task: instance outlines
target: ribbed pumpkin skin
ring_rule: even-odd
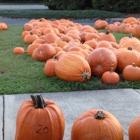
[[[59,78],[65,81],[72,82],[84,82],[90,79],[91,75],[91,71],[90,67],[88,63],[82,56],[75,54],[64,54],[58,61],[55,68],[55,72],[58,78]]]
[[[88,55],[87,60],[91,68],[92,74],[92,75],[101,77],[104,72],[109,71],[112,67],[115,72],[117,65],[117,58],[115,54],[110,50],[107,48],[98,48],[94,50],[89,54],[89,57]]]
[[[113,71],[107,71],[103,73],[102,78],[101,76],[102,82],[103,82],[107,84],[115,84],[119,83],[120,79],[120,78],[119,74]]]
[[[103,111],[105,115],[105,118],[100,120],[99,119],[95,119],[95,114],[96,114],[98,110],[94,109],[85,112],[78,117],[75,121],[72,127],[71,134],[71,140],[123,140],[123,131],[121,125],[115,116],[110,113],[106,111]]]
[[[15,140],[63,140],[64,131],[65,127],[64,117],[60,108],[53,102],[49,100],[45,99],[44,99],[47,104],[47,106],[43,108],[34,108],[34,106],[32,100],[28,100],[24,102],[23,103],[20,107],[17,115],[16,122],[16,131]]]
[[[42,44],[38,46],[35,52],[33,51],[32,55],[35,55],[35,59],[39,61],[46,61],[51,58],[56,54],[56,51],[54,47],[50,44],[49,44],[45,43],[47,44]]]
[[[128,65],[123,69],[122,76],[124,80],[129,81],[140,81],[140,67],[138,67],[133,63],[132,65]]]
[[[140,52],[137,52],[139,51],[132,49],[131,51],[131,47],[127,47],[129,48],[122,48],[118,49],[116,54],[118,61],[117,70],[120,72],[122,72],[124,68],[128,65],[132,65],[130,64],[135,63],[139,68],[140,66]]]
[[[128,131],[129,140],[139,140],[140,138],[140,117],[135,118],[132,122],[131,122],[129,126]]]
[[[55,67],[57,63],[57,60],[53,58],[48,60],[47,60],[44,67],[44,74],[49,77],[55,77],[56,76],[55,71]]]

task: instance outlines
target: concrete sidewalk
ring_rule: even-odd
[[[140,116],[140,104],[139,106],[140,100],[140,90],[128,89],[113,89],[109,90],[103,90],[83,91],[69,92],[47,93],[41,93],[43,97],[53,101],[61,108],[64,114],[65,119],[66,123],[66,127],[65,131],[64,140],[70,140],[70,136],[72,125],[78,116],[88,110],[93,109],[105,110],[113,114],[120,122],[123,128],[124,134],[124,140],[128,140],[128,128],[133,119],[134,119],[139,116]],[[14,140],[16,125],[16,118],[18,110],[20,106],[25,100],[30,99],[30,94],[19,94],[17,95],[8,95],[0,96],[0,106],[1,104],[0,113],[0,140]]]
[[[16,5],[18,4],[14,5],[0,4],[0,9],[10,10],[15,9],[48,9],[48,7],[44,5],[31,4],[25,5],[27,4],[23,5]]]

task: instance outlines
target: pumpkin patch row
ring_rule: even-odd
[[[40,94],[38,95],[31,95],[31,99],[25,100],[21,105],[19,108],[16,119],[16,127],[15,140],[24,140],[28,137],[29,140],[63,140],[64,135],[65,131],[65,118],[63,112],[63,110],[54,102],[50,100],[46,99],[44,99]],[[121,123],[119,121],[114,115],[107,111],[98,109],[92,109],[84,112],[79,116],[76,119],[73,123],[71,129],[70,136],[70,140],[94,140],[92,139],[101,140],[105,139],[116,140],[124,140],[124,134]],[[139,140],[140,138],[140,124],[139,126],[140,121],[140,117],[136,117],[129,125],[128,132],[129,140]]]
[[[111,32],[116,32],[130,34],[130,33],[134,36],[140,38],[140,31],[139,33],[140,25],[140,18],[131,17],[127,17],[129,18],[125,18],[122,22],[117,21],[109,24],[108,23],[106,20],[97,20],[94,25],[95,29],[106,29],[110,31]]]
[[[119,76],[120,73],[124,75],[127,73],[127,76],[123,76],[124,80],[139,81],[140,77],[139,78],[129,79],[128,69],[123,71],[125,67],[129,65],[139,73],[140,61],[140,50],[139,48],[140,42],[138,38],[132,36],[130,33],[129,36],[123,37],[118,43],[115,37],[112,33],[107,30],[106,32],[100,32],[94,28],[88,25],[82,25],[78,23],[75,23],[69,20],[62,19],[53,21],[42,18],[43,19],[34,19],[24,24],[23,31],[21,34],[24,43],[29,45],[25,51],[22,46],[14,48],[14,54],[21,54],[25,53],[33,58],[32,59],[42,62],[45,62],[44,69],[44,74],[49,77],[53,77],[56,76],[61,79],[69,82],[73,81],[78,82],[84,82],[88,80],[93,76],[101,77],[103,82],[108,83],[118,83],[120,79]],[[107,71],[111,78],[107,82],[103,75]],[[115,78],[115,82],[110,80]]]

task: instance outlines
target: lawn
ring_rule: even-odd
[[[68,19],[97,19],[114,18],[118,18],[127,17],[127,14],[123,13],[115,12],[104,11],[98,10],[66,10],[55,10],[39,9],[27,9],[29,10],[23,9],[12,9],[6,10],[1,9],[0,12],[0,17],[17,18],[31,18],[29,19],[36,18],[34,19],[45,17],[43,18],[50,19],[63,19],[61,18]]]
[[[25,51],[28,46],[27,44],[24,44],[22,39],[21,34],[23,30],[23,25],[9,25],[9,29],[4,31],[0,31],[0,37],[1,35],[0,42],[0,94],[4,94],[33,93],[54,92],[72,91],[87,90],[111,89],[118,88],[139,88],[140,86],[140,82],[131,82],[125,81],[121,78],[121,81],[117,84],[109,84],[107,85],[103,83],[102,82],[100,77],[94,77],[92,76],[90,80],[86,82],[82,83],[76,82],[66,82],[62,80],[57,77],[52,78],[46,77],[43,70],[45,62],[40,62],[35,60],[30,56],[25,53],[21,55],[17,55],[13,54],[13,49],[18,46],[24,47]],[[128,36],[126,34],[114,33],[114,34],[118,41],[124,36]]]

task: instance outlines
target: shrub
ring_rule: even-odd
[[[104,10],[117,12],[128,13],[134,13],[138,12],[138,13],[140,12],[140,8],[139,1],[135,0],[127,0],[129,1],[125,0],[116,0],[118,1],[107,0],[103,1],[105,0],[91,0],[92,4],[92,7],[93,9]]]
[[[56,0],[44,0],[44,4],[50,8],[48,9],[55,10],[78,10],[87,9],[89,6],[91,9],[91,0],[60,0],[62,1]]]

